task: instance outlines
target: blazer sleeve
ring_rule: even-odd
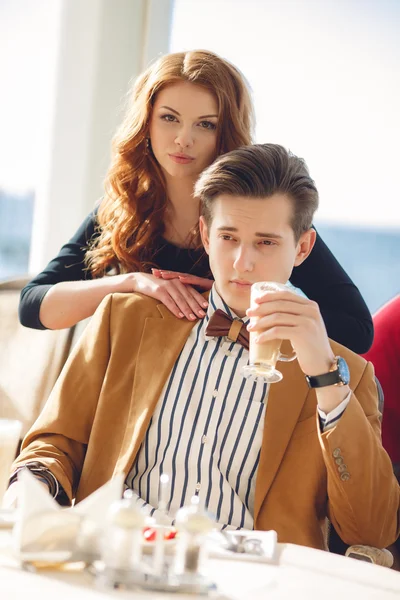
[[[299,266],[294,268],[290,281],[294,286],[299,288],[311,299],[318,303],[329,337],[359,354],[366,352],[371,346],[373,339],[373,324],[371,315],[360,292],[326,245],[317,232],[316,243],[309,257]]]
[[[80,339],[66,363],[41,414],[23,441],[21,452],[12,466],[13,471],[27,463],[38,461],[50,470],[64,489],[70,501],[74,496],[79,480],[103,382],[106,375],[110,354],[110,320],[112,296],[107,296],[102,302],[83,333]]]
[[[367,363],[358,385],[352,394],[348,405],[335,428],[325,433],[319,433],[323,456],[327,471],[328,505],[329,518],[343,541],[348,544],[365,544],[382,548],[392,544],[400,535],[400,488],[394,476],[391,461],[381,444],[380,425],[380,414],[377,409],[376,386],[371,363]]]
[[[57,283],[65,281],[77,281],[91,278],[91,274],[87,269],[84,261],[89,242],[99,235],[96,230],[97,224],[97,210],[89,215],[80,226],[69,242],[62,246],[58,255],[50,261],[44,270],[30,281],[21,291],[19,307],[19,318],[22,325],[32,328],[42,330],[46,329],[39,319],[40,306],[48,290]]]

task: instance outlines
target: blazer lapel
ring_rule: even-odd
[[[190,331],[196,323],[176,319],[165,306],[160,304],[157,308],[161,316],[150,317],[146,319],[141,338],[139,349],[136,356],[136,362],[129,414],[119,458],[114,471],[115,474],[122,471],[126,474],[131,466],[146,432],[165,383],[189,335]]]
[[[309,389],[304,376],[296,360],[290,363],[278,362],[277,367],[283,374],[282,381],[270,385],[264,425],[263,438],[256,482],[254,509],[254,519],[255,523],[264,500],[272,484],[274,478],[278,470],[306,399],[310,390]]]

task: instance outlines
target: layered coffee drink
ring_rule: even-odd
[[[280,348],[283,340],[273,340],[262,343],[256,343],[255,339],[259,333],[254,332],[250,332],[249,341],[249,345],[250,363],[252,364],[264,372],[273,371],[280,356]]]
[[[22,422],[15,420],[0,419],[0,508],[1,510],[4,495],[8,487],[11,466],[15,458],[22,427]]]
[[[243,368],[243,373],[245,377],[253,376],[262,378],[268,383],[279,382],[282,378],[282,374],[276,368],[277,360],[290,361],[296,358],[295,352],[290,356],[283,356],[280,351],[282,340],[277,339],[259,343],[255,341],[260,332],[250,332],[249,341],[249,364]],[[293,291],[293,289],[284,284],[276,282],[260,282],[252,285],[250,302],[251,306],[256,305],[255,300],[266,293],[284,291]],[[252,318],[252,323],[258,319]]]

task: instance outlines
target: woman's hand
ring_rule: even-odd
[[[206,290],[210,290],[214,282],[213,280],[179,272],[162,270],[156,269],[152,269],[152,272],[157,278],[165,280],[171,280],[178,279],[186,285],[198,286]]]
[[[161,278],[145,273],[128,274],[132,280],[132,289],[120,290],[123,291],[132,291],[141,293],[159,300],[178,318],[186,318],[193,321],[197,318],[203,318],[206,314],[204,310],[208,308],[208,303],[205,298],[190,285],[181,281],[180,277],[168,279]]]

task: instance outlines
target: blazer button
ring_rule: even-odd
[[[344,464],[342,464],[338,466],[338,469],[339,473],[343,473],[347,471],[347,466]]]
[[[341,473],[340,475],[340,479],[343,481],[348,481],[350,479],[350,475],[349,473],[345,471],[346,472]]]
[[[335,448],[333,451],[333,457],[335,457],[335,458],[340,456],[341,455],[341,451],[340,448]]]
[[[344,462],[343,458],[341,457],[337,457],[339,458],[335,458],[335,463],[338,465],[342,465]]]

